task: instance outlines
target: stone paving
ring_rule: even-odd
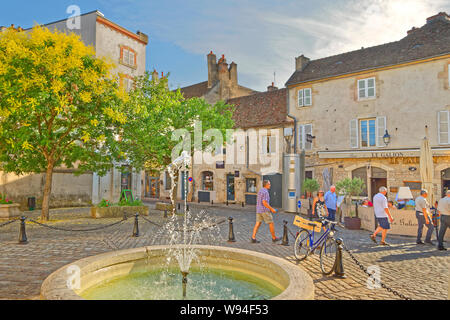
[[[84,232],[70,232],[51,229],[27,222],[27,230],[28,244],[22,245],[18,244],[19,222],[0,228],[0,299],[38,299],[41,284],[46,277],[59,268],[76,260],[109,251],[162,243],[160,227],[166,220],[162,212],[151,210],[150,216],[145,218],[153,223],[140,219],[140,237],[132,237],[134,219],[130,218],[117,225],[96,231]],[[437,251],[435,247],[426,245],[420,246],[415,244],[414,239],[410,237],[388,236],[391,247],[376,246],[369,238],[369,232],[361,230],[356,231],[338,228],[338,237],[342,238],[346,246],[351,252],[365,267],[376,265],[381,269],[381,281],[387,286],[412,299],[447,299],[448,293],[450,258],[449,251]],[[293,256],[293,237],[289,234],[289,247],[272,243],[267,225],[262,225],[256,237],[262,242],[254,245],[249,242],[255,219],[254,207],[224,206],[203,206],[191,204],[191,211],[207,210],[209,215],[223,223],[219,224],[220,236],[214,240],[207,238],[205,244],[227,246],[253,250],[284,258],[306,270],[315,283],[315,299],[400,299],[383,288],[375,289],[367,289],[368,276],[352,261],[348,253],[344,251],[344,268],[347,278],[343,279],[321,275],[318,256],[315,254],[298,263]],[[98,219],[89,218],[89,208],[80,208],[71,213],[67,210],[52,211],[49,225],[57,227],[84,229],[107,225],[116,222],[118,218]],[[298,228],[291,224],[295,215],[287,213],[279,213],[274,215],[277,236],[282,236],[283,228],[283,220],[287,220],[289,228],[294,234]],[[228,243],[228,223],[226,219],[231,215],[234,219],[234,231],[236,242]],[[37,219],[39,212],[25,212],[26,216]]]

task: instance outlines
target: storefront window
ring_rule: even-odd
[[[246,181],[246,192],[252,193],[256,193],[257,192],[256,185],[256,178],[247,178]]]
[[[212,191],[214,190],[213,185],[213,173],[208,171],[202,173],[202,190],[208,191]]]

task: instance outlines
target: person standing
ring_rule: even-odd
[[[427,190],[421,189],[420,196],[415,199],[415,203],[416,217],[418,221],[418,227],[416,244],[424,244],[421,239],[422,238],[423,226],[426,225],[428,229],[425,239],[425,243],[433,245],[431,238],[434,227],[431,221],[430,214],[430,206],[426,198],[428,194]]]
[[[263,221],[269,225],[270,232],[272,236],[272,240],[274,243],[282,239],[276,236],[275,233],[272,213],[276,213],[276,210],[270,206],[270,196],[268,190],[270,189],[271,185],[270,181],[264,179],[263,184],[263,188],[260,189],[257,195],[256,214],[256,221],[251,239],[251,243],[258,243],[261,241],[256,240],[256,236],[257,232]]]
[[[337,200],[336,189],[334,185],[332,185],[331,187],[330,185],[330,190],[326,192],[325,197],[324,195],[325,200],[325,204],[328,212],[328,219],[332,221],[335,221],[336,216],[337,204]],[[336,228],[334,224],[332,224],[331,229],[332,229]]]
[[[392,223],[393,219],[390,213],[388,206],[388,202],[386,197],[387,193],[387,187],[379,187],[379,193],[373,197],[373,203],[374,211],[376,218],[377,223],[378,221],[378,226],[374,232],[370,237],[373,242],[377,243],[376,239],[376,235],[380,232],[382,232],[382,236],[380,244],[388,246],[390,245],[385,241],[386,239],[387,232],[390,228],[390,223]]]
[[[438,203],[437,209],[440,216],[440,228],[438,236],[438,250],[447,250],[443,245],[444,236],[447,229],[448,228],[450,228],[450,190],[447,190],[446,195],[446,197],[442,198]]]
[[[324,214],[328,214],[327,209],[325,202],[324,193],[322,190],[319,190],[316,198],[315,199],[314,197],[312,214],[313,216],[317,215],[317,217],[323,216]],[[321,210],[323,209],[324,211]]]

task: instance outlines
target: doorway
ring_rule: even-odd
[[[234,201],[235,199],[235,178],[234,174],[228,174],[227,177],[227,189],[226,187],[227,193],[227,201]]]
[[[446,192],[450,189],[450,168],[448,168],[446,169],[441,171],[441,173],[442,195],[440,196],[444,197],[446,196]]]
[[[160,179],[157,177],[146,176],[145,196],[145,197],[150,198],[159,198],[159,191]]]
[[[282,206],[282,174],[274,174],[270,175],[267,175],[263,176],[263,180],[269,180],[271,184],[271,188],[269,190],[270,201],[270,205],[275,208],[281,208]]]
[[[121,192],[124,190],[131,190],[131,184],[132,186],[131,180],[132,176],[130,171],[126,172],[121,172]]]
[[[373,167],[370,169],[372,170],[371,175],[371,182],[370,180],[371,186],[371,199],[379,192],[379,188],[383,186],[387,188],[387,172],[381,168]]]

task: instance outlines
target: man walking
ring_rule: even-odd
[[[379,193],[374,196],[373,201],[373,205],[377,223],[378,221],[378,226],[374,232],[370,237],[375,243],[377,243],[376,239],[376,235],[380,232],[382,232],[382,235],[380,244],[382,245],[389,246],[389,244],[385,242],[386,238],[387,232],[390,228],[390,223],[392,223],[393,219],[390,213],[388,206],[388,202],[386,197],[387,193],[387,187],[379,187]]]
[[[254,227],[252,236],[251,243],[258,243],[261,241],[256,240],[256,234],[260,226],[262,221],[263,221],[269,225],[270,232],[272,236],[272,240],[274,243],[280,240],[281,238],[275,236],[275,232],[273,220],[272,213],[276,213],[276,210],[271,207],[269,203],[270,203],[270,196],[268,191],[271,186],[270,181],[264,179],[263,184],[263,188],[260,189],[257,195],[256,214],[256,223]]]
[[[328,219],[332,221],[336,221],[335,220],[337,205],[337,197],[336,192],[335,194],[336,189],[334,185],[332,185],[329,191],[327,191],[324,197],[325,203],[325,205],[328,211]],[[331,229],[332,229],[336,228],[334,224],[332,224]]]
[[[422,237],[423,226],[426,225],[428,229],[425,239],[425,243],[433,245],[431,238],[434,227],[431,221],[429,213],[430,213],[430,206],[426,198],[428,194],[427,190],[423,189],[420,193],[420,196],[416,198],[415,203],[416,217],[418,221],[418,227],[416,244],[424,244],[421,239]]]
[[[444,236],[447,229],[448,228],[450,228],[450,190],[447,190],[446,195],[447,196],[443,198],[438,202],[438,206],[437,208],[438,212],[440,215],[440,228],[438,236],[438,250],[447,250],[443,245]]]

